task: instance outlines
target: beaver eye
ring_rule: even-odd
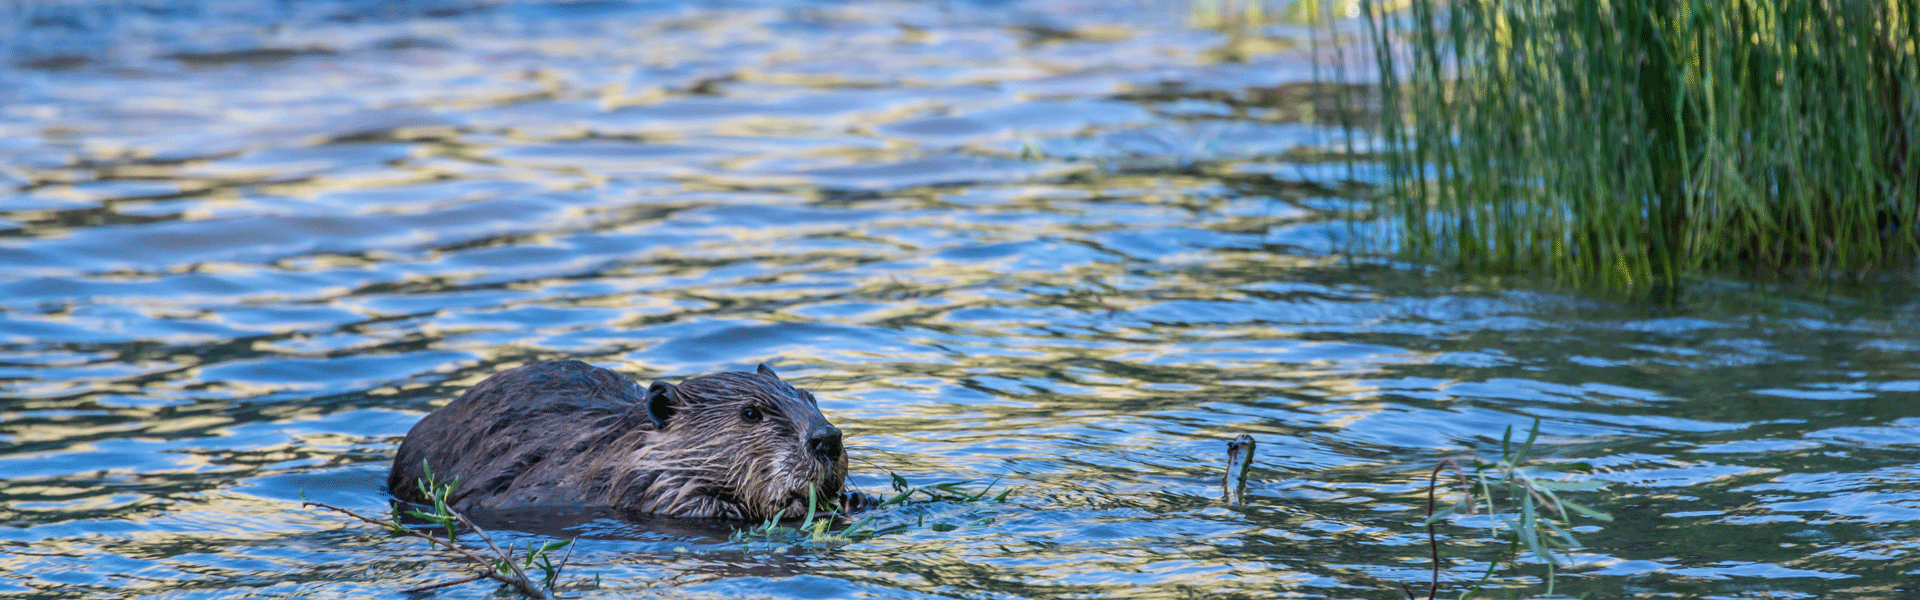
[[[760,410],[755,406],[748,406],[743,409],[741,416],[744,421],[749,422],[759,422],[763,416]]]

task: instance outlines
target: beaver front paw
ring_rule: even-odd
[[[872,507],[878,503],[878,499],[858,491],[847,491],[842,494],[840,500],[841,511],[848,513],[858,512]]]

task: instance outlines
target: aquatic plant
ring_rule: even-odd
[[[832,517],[843,513],[843,507],[833,499],[819,500],[810,488],[808,512],[797,528],[783,525],[783,514],[777,514],[762,523],[735,531],[731,538],[734,542],[820,546],[837,546],[924,526],[923,515],[911,525],[901,524],[877,530],[873,528],[878,514],[870,514],[838,531],[831,531]],[[989,482],[977,492],[965,488],[975,482],[968,480],[938,483],[915,486],[896,473],[888,472],[894,494],[875,503],[869,511],[899,505],[920,505],[938,503],[967,504],[983,502],[1004,503],[1015,488],[1006,488],[990,496],[998,479]],[[936,523],[929,528],[934,531],[951,531],[956,527],[943,523]],[[819,518],[824,511],[828,518]]]
[[[1414,258],[1483,273],[1546,272],[1567,283],[1631,291],[1672,289],[1679,283],[1734,274],[1762,278],[1864,279],[1887,267],[1909,266],[1920,253],[1920,66],[1920,11],[1910,0],[1413,0],[1405,10],[1384,10],[1382,0],[1362,2],[1362,12],[1380,73],[1378,91],[1391,232],[1373,240]]]
[[[486,532],[447,503],[459,480],[440,481],[423,460],[424,477],[416,483],[423,495],[431,501],[424,510],[402,503],[394,503],[389,518],[384,521],[363,515],[351,510],[318,502],[304,501],[302,506],[332,510],[369,524],[387,529],[394,537],[404,536],[425,539],[430,545],[484,567],[472,575],[459,579],[407,589],[404,593],[417,593],[485,579],[493,579],[527,596],[547,600],[554,599],[553,589],[571,553],[572,540],[553,540],[538,544],[529,543],[518,559],[512,546],[503,551]],[[487,546],[491,559],[461,545],[456,541],[459,527],[472,532]],[[527,571],[536,568],[543,572],[538,584],[527,575]],[[555,564],[551,553],[566,547],[569,552]],[[408,517],[426,522],[429,527],[414,527],[407,524]],[[436,530],[444,532],[444,537],[435,534]]]
[[[731,541],[751,544],[756,541],[764,542],[770,545],[782,541],[827,545],[838,545],[851,542],[851,538],[828,532],[834,517],[841,513],[843,505],[830,497],[822,501],[816,490],[810,484],[807,511],[799,527],[788,527],[783,525],[785,512],[781,510],[761,523],[744,529],[737,529],[730,537]],[[824,511],[826,518],[821,518]]]
[[[1579,462],[1532,464],[1527,463],[1540,430],[1540,420],[1536,418],[1524,442],[1513,444],[1513,429],[1508,427],[1502,437],[1500,459],[1486,463],[1472,457],[1452,457],[1442,460],[1430,472],[1425,524],[1428,533],[1433,570],[1429,599],[1437,597],[1440,583],[1441,557],[1435,523],[1455,516],[1476,514],[1476,501],[1486,509],[1490,537],[1507,543],[1500,556],[1489,562],[1488,570],[1459,598],[1464,599],[1480,591],[1504,560],[1519,559],[1521,548],[1547,566],[1548,595],[1553,595],[1560,558],[1554,552],[1565,553],[1581,545],[1569,530],[1571,514],[1576,513],[1598,521],[1611,522],[1612,516],[1564,497],[1560,493],[1594,491],[1605,488],[1604,481],[1544,479],[1543,474],[1593,471],[1590,465]],[[1463,497],[1447,507],[1436,510],[1440,473],[1450,469],[1457,475]]]
[[[892,487],[896,494],[892,497],[877,503],[876,508],[902,504],[919,504],[940,502],[965,504],[984,501],[1004,502],[1015,488],[1007,488],[990,497],[993,486],[999,482],[998,478],[990,481],[977,492],[969,492],[963,487],[976,482],[967,480],[913,486],[903,477],[895,473],[889,472]]]

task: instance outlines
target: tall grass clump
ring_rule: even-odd
[[[1741,274],[1763,278],[1865,278],[1886,267],[1910,266],[1920,251],[1920,51],[1920,1],[1897,0],[1414,0],[1403,10],[1383,10],[1375,0],[1361,7],[1380,71],[1381,129],[1396,231],[1389,243],[1411,257],[1485,273],[1545,271],[1569,283],[1627,290],[1671,289],[1683,280]]]

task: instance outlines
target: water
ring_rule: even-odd
[[[650,382],[773,362],[847,432],[858,488],[884,494],[890,472],[921,482],[998,479],[1015,490],[1004,504],[930,504],[877,515],[908,530],[833,549],[738,543],[722,527],[533,515],[507,541],[582,535],[565,585],[580,597],[1399,598],[1426,585],[1425,476],[1445,456],[1494,456],[1502,430],[1544,420],[1538,460],[1591,462],[1609,489],[1576,496],[1617,518],[1576,528],[1586,546],[1556,582],[1561,597],[1902,597],[1916,585],[1920,515],[1920,343],[1910,294],[1783,305],[1734,291],[1666,310],[1619,304],[1343,255],[1340,170],[1305,161],[1331,138],[1304,53],[1282,40],[1251,45],[1187,26],[1183,6],[1038,0],[1009,3],[413,3],[377,11],[363,3],[14,4],[7,6],[0,122],[0,594],[26,598],[387,597],[467,572],[429,549],[300,505],[303,498],[378,514],[391,453],[417,418],[491,372],[530,359],[576,357]],[[1471,519],[1443,525],[1448,581],[1476,578],[1501,548]],[[1244,433],[1260,442],[1246,507],[1217,502],[1227,440]],[[1545,593],[1539,565],[1497,570],[1492,583],[1528,597]],[[487,597],[493,586],[468,583],[437,595]]]

